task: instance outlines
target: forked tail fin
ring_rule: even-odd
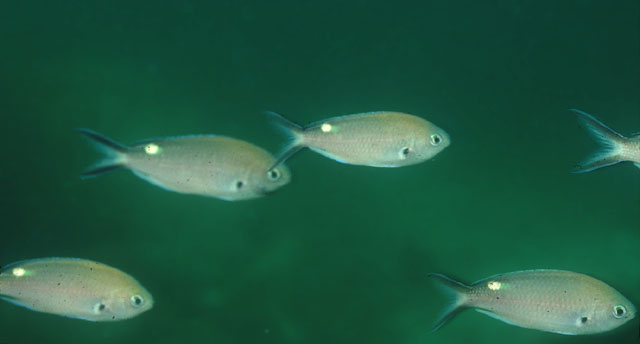
[[[298,124],[291,121],[279,114],[271,111],[264,112],[267,114],[278,129],[283,132],[288,139],[288,141],[283,149],[276,156],[276,162],[268,169],[270,170],[285,162],[288,159],[304,147],[302,141],[304,128]]]
[[[93,165],[87,170],[80,174],[80,178],[89,178],[96,177],[105,173],[117,170],[125,166],[126,159],[125,159],[128,148],[100,134],[89,129],[79,128],[75,130],[90,139],[96,148],[104,154],[104,158]]]
[[[620,148],[626,138],[613,130],[592,116],[582,111],[575,109],[570,109],[577,115],[580,122],[584,125],[587,130],[601,145],[602,149],[595,152],[576,166],[572,173],[582,173],[591,171],[603,167],[612,165],[624,161]]]
[[[428,276],[436,279],[446,292],[452,296],[452,301],[439,318],[431,332],[435,332],[453,318],[460,312],[467,308],[467,294],[471,288],[463,284],[442,274],[436,273],[430,273]]]

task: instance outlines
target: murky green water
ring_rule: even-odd
[[[439,271],[469,282],[498,273],[533,268],[556,268],[586,273],[608,282],[639,306],[640,297],[640,170],[627,163],[576,176],[567,171],[597,147],[567,108],[586,110],[625,135],[640,130],[640,4],[636,1],[464,1],[391,2],[387,1],[327,1],[103,2],[75,1],[4,2],[0,4],[0,112],[2,116],[2,245],[0,265],[25,258],[68,256],[97,260],[131,273],[154,294],[155,308],[135,319],[114,323],[93,323],[29,311],[4,302],[0,303],[0,343],[11,343],[146,343],[637,343],[638,319],[611,333],[586,337],[570,337],[514,327],[469,310],[435,334],[427,333],[448,301],[426,274]],[[167,192],[122,171],[88,181],[75,176],[99,156],[72,128],[89,127],[128,144],[142,138],[210,132],[244,139],[276,152],[284,139],[268,125],[263,110],[275,110],[303,124],[329,116],[377,110],[396,110],[415,114],[436,123],[451,135],[452,145],[430,162],[397,170],[342,165],[306,150],[288,162],[295,180],[275,194],[258,200],[234,203]]]

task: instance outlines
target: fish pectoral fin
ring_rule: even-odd
[[[634,165],[635,166],[639,168],[640,168],[640,163],[638,163],[635,162],[633,163]]]

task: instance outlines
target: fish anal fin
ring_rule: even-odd
[[[574,173],[583,173],[592,171],[596,169],[604,167],[613,165],[625,161],[618,155],[611,155],[599,154],[601,155],[596,155],[589,159],[581,163],[574,168],[571,172]]]
[[[119,170],[125,167],[122,165],[106,165],[108,166],[103,166],[94,168],[89,170],[87,170],[79,174],[79,177],[83,179],[92,178],[111,172]]]
[[[512,322],[493,312],[488,310],[478,308],[474,309],[478,312],[486,315],[493,318],[508,324],[511,325],[517,326],[519,325],[515,324]]]

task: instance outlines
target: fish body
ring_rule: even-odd
[[[0,269],[0,297],[8,301],[35,311],[92,321],[115,321],[134,317],[152,308],[153,300],[151,294],[132,277],[122,271],[94,261],[72,258],[44,258],[15,262]]]
[[[573,171],[575,173],[582,173],[591,171],[600,168],[616,164],[620,162],[628,161],[633,162],[635,166],[640,168],[640,135],[635,135],[630,137],[626,137],[618,133],[601,122],[591,115],[576,109],[570,109],[577,115],[579,120],[586,128],[591,135],[603,146],[602,150],[596,152],[579,164]]]
[[[530,270],[502,274],[483,279],[468,286],[440,274],[430,274],[455,293],[455,301],[437,324],[434,330],[438,329],[459,312],[468,308],[473,308],[480,312],[510,324],[526,328],[569,335],[584,335],[605,332],[618,327],[635,317],[636,309],[632,303],[617,291],[605,283],[587,275],[573,272],[557,270]]]
[[[260,197],[277,189],[290,181],[290,171],[284,166],[269,170],[276,160],[271,154],[259,147],[244,141],[228,137],[208,135],[165,138],[144,141],[130,146],[124,146],[88,129],[79,129],[79,131],[97,143],[98,147],[106,153],[107,158],[98,164],[91,170],[84,173],[83,177],[93,177],[109,171],[121,168],[127,168],[142,179],[168,190],[181,193],[203,195],[228,200],[244,200]]]
[[[342,163],[378,167],[398,167],[416,164],[430,159],[450,144],[450,139],[446,132],[428,121],[413,115],[396,112],[370,112],[329,118],[321,121],[315,122],[303,127],[294,123],[275,113],[269,113],[291,138],[291,142],[278,159],[278,164],[283,162],[300,149],[306,147],[329,158]]]

